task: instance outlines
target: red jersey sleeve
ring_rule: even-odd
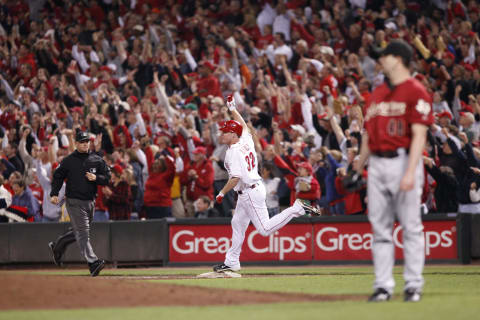
[[[420,82],[415,79],[414,78],[411,82],[412,87],[409,93],[409,98],[407,110],[407,121],[410,123],[419,123],[424,125],[429,126],[434,122],[434,118],[432,110],[432,100],[431,96],[425,88]]]

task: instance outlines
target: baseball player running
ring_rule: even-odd
[[[221,124],[220,131],[221,131],[220,142],[229,145],[224,162],[229,176],[228,181],[216,197],[216,202],[221,203],[225,194],[233,188],[238,194],[237,204],[231,221],[232,229],[232,245],[227,252],[224,263],[213,267],[214,272],[240,271],[240,263],[239,258],[247,227],[251,221],[259,233],[264,236],[268,236],[286,225],[292,218],[302,216],[308,211],[318,215],[320,214],[318,210],[297,199],[293,205],[270,219],[266,204],[266,190],[261,178],[258,173],[258,162],[253,140],[246,123],[236,109],[234,98],[230,95],[227,99],[227,105],[232,115],[234,120],[228,120]]]
[[[408,68],[413,52],[412,48],[403,40],[392,40],[381,54],[379,61],[387,78],[387,82],[374,90],[367,105],[365,120],[365,132],[363,136],[360,157],[355,168],[358,173],[362,172],[365,162],[369,158],[367,189],[368,197],[368,216],[373,232],[372,252],[375,272],[374,292],[368,301],[377,302],[390,300],[395,284],[392,274],[394,263],[394,247],[392,229],[396,216],[403,229],[404,262],[404,301],[415,302],[420,301],[424,282],[422,274],[425,259],[423,229],[420,210],[423,179],[423,170],[421,158],[425,144],[428,127],[433,121],[431,106],[431,98],[422,84],[412,77]]]

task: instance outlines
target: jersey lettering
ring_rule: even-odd
[[[250,171],[255,168],[255,158],[252,152],[250,152],[250,154],[245,156],[245,162],[246,160],[248,167],[247,165],[247,170]]]
[[[258,169],[257,156],[255,152],[254,144],[250,134],[244,134],[238,143],[229,147],[226,152],[225,161],[228,165],[229,171],[229,177],[236,177],[240,178],[240,182],[235,186],[234,190],[237,191],[242,190],[261,180],[261,178],[258,173]]]
[[[365,118],[365,121],[368,121],[373,118],[377,116],[391,117],[400,116],[404,115],[406,111],[406,102],[399,102],[391,101],[389,102],[372,103],[370,107],[367,110]]]

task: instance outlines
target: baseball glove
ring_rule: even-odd
[[[360,174],[355,171],[349,171],[346,175],[342,180],[342,184],[344,188],[347,192],[355,192],[365,187],[366,183],[365,179],[363,178],[361,174]]]

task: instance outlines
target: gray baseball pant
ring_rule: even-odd
[[[90,243],[90,226],[93,220],[93,215],[95,207],[95,201],[91,200],[83,200],[68,198],[66,200],[66,205],[75,238],[79,247],[81,255],[90,263],[97,261],[98,259],[94,252]]]
[[[405,289],[409,288],[422,290],[424,283],[422,274],[425,260],[425,247],[420,208],[423,183],[423,164],[421,160],[416,167],[414,188],[407,192],[399,191],[400,182],[406,170],[408,163],[408,154],[402,152],[397,158],[382,158],[370,155],[368,174],[368,217],[372,226],[373,236],[372,252],[375,272],[375,278],[374,289],[383,288],[392,294],[395,283],[392,272],[395,260],[394,253],[395,249],[393,239],[392,231],[396,215],[403,230],[404,273]]]

